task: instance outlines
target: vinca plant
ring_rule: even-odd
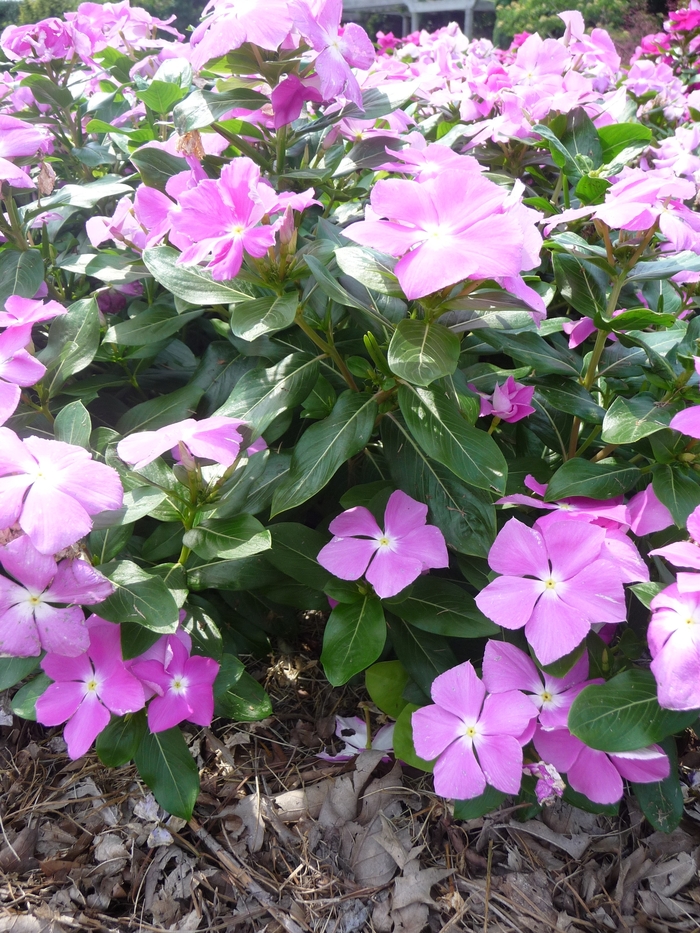
[[[131,761],[165,810],[188,819],[198,795],[198,772],[184,736],[218,717],[249,722],[272,714],[270,699],[238,656],[264,658],[278,639],[292,645],[300,620],[314,612],[323,628],[321,666],[332,686],[363,678],[374,707],[392,719],[396,759],[433,773],[436,793],[455,801],[456,818],[478,817],[512,797],[526,814],[560,796],[579,807],[609,813],[629,791],[656,829],[673,830],[684,808],[675,739],[696,722],[700,709],[700,213],[699,0],[674,13],[625,67],[605,30],[586,32],[580,12],[563,13],[562,39],[520,34],[509,52],[464,36],[456,26],[373,43],[359,25],[341,23],[341,0],[212,0],[189,36],[124,1],[83,5],[63,17],[4,29],[0,95],[0,688],[9,689],[14,713],[62,730],[70,758],[95,750],[107,767]],[[391,753],[391,730],[344,718],[338,726],[346,758],[371,745]]]

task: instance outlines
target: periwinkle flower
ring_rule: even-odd
[[[364,575],[380,598],[388,598],[402,591],[426,570],[448,567],[449,559],[443,535],[436,526],[426,524],[428,507],[397,490],[391,494],[386,507],[383,530],[368,509],[360,506],[345,511],[330,523],[329,529],[335,536],[319,553],[317,559],[325,569],[344,580],[356,580]]]
[[[503,385],[496,384],[491,396],[481,396],[480,411],[480,417],[491,415],[503,421],[513,423],[527,417],[536,411],[531,404],[535,389],[516,382],[513,376],[509,376]]]

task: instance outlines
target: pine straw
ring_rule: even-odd
[[[456,823],[444,803],[431,792],[430,779],[410,769],[392,770],[392,763],[370,762],[368,774],[359,779],[355,763],[328,763],[314,754],[331,739],[335,715],[363,715],[368,701],[360,685],[333,690],[326,682],[315,658],[310,653],[275,657],[256,673],[272,696],[275,715],[262,723],[238,724],[216,720],[210,729],[191,729],[186,737],[202,771],[202,791],[190,825],[156,812],[132,765],[106,771],[94,755],[68,763],[59,733],[20,720],[0,732],[0,932],[123,931],[313,931],[317,933],[456,931],[624,931],[663,933],[700,930],[700,811],[690,790],[682,826],[670,837],[652,830],[633,800],[622,805],[619,818],[609,819],[558,805],[544,811],[537,822],[517,823],[512,805],[482,819]],[[689,783],[700,758],[692,748],[684,759]],[[305,790],[311,816],[290,802]],[[167,828],[170,844],[153,845]],[[375,729],[383,717],[369,705]],[[381,844],[365,847],[372,832]],[[356,798],[347,790],[355,780]]]

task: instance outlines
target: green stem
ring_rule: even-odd
[[[19,249],[25,251],[29,249],[28,243],[22,227],[22,223],[18,212],[16,203],[12,195],[8,192],[4,196],[5,203],[15,244]]]
[[[269,171],[271,167],[269,160],[265,159],[260,152],[236,134],[223,127],[219,122],[212,123],[212,128],[230,142],[244,154],[251,158],[255,162],[263,168]]]
[[[581,456],[584,451],[590,446],[602,430],[602,425],[594,425],[589,434],[589,435],[579,448],[575,452],[574,456]]]
[[[490,425],[487,432],[490,436],[494,431],[502,419],[498,416],[494,416]]]
[[[295,318],[295,322],[300,328],[313,342],[318,347],[326,353],[335,363],[349,387],[354,391],[359,391],[358,387],[353,377],[336,348],[331,346],[310,327],[303,318],[301,312],[298,312]]]
[[[280,176],[284,173],[285,167],[286,148],[287,136],[287,126],[282,126],[277,133],[276,166],[277,175]]]

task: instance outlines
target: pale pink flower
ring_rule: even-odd
[[[330,522],[329,529],[334,537],[319,553],[317,559],[321,566],[341,579],[355,580],[364,575],[374,588],[379,598],[388,598],[402,591],[428,569],[448,567],[449,559],[443,535],[436,526],[426,524],[428,507],[398,490],[391,494],[384,514],[384,529],[380,528],[372,513],[360,505],[344,512]]]
[[[417,754],[428,761],[437,758],[434,768],[434,787],[439,796],[469,799],[482,795],[488,784],[504,793],[515,794],[520,789],[523,760],[522,746],[519,739],[536,713],[532,702],[518,691],[486,695],[484,684],[478,678],[471,663],[468,661],[441,674],[433,682],[430,693],[435,704],[420,708],[412,714],[413,741]]]
[[[644,490],[638,493],[630,499],[627,505],[630,527],[634,534],[641,536],[669,528],[674,522],[673,517],[667,507],[661,503],[654,491],[651,482]]]
[[[247,42],[269,51],[277,51],[294,27],[293,6],[286,0],[209,0],[202,13],[205,18],[194,30],[190,40],[192,51],[190,59],[194,68],[201,69],[209,60],[223,56]]]
[[[24,349],[31,341],[31,324],[26,326],[7,328],[0,336],[0,425],[4,423],[14,412],[19,402],[21,393],[20,387],[32,386],[40,380],[46,371],[46,367]]]
[[[278,84],[272,91],[270,98],[274,114],[274,128],[278,129],[295,121],[300,115],[305,102],[310,101],[320,103],[323,99],[323,95],[314,84],[315,78],[301,80],[295,75],[289,75],[286,79]]]
[[[0,37],[0,47],[10,61],[18,61],[22,60],[48,62],[54,59],[69,60],[73,56],[74,47],[72,31],[64,21],[55,17],[50,17],[39,22],[20,26],[11,25],[6,27]]]
[[[657,682],[659,704],[665,708],[680,710],[700,708],[700,591],[699,585],[694,592],[681,592],[677,584],[672,584],[656,596],[651,603],[652,615],[647,634],[649,648],[653,659],[651,669]],[[694,574],[697,580],[700,585],[700,575]]]
[[[28,174],[9,160],[13,158],[24,158],[37,155],[39,151],[46,151],[49,137],[47,131],[42,127],[38,127],[12,116],[0,114],[0,181],[6,181],[15,187],[24,188],[32,188],[36,186]]]
[[[54,681],[38,699],[36,704],[37,720],[45,726],[55,726],[66,722],[64,733],[70,759],[77,759],[87,752],[100,732],[109,724],[111,713],[122,715],[140,710],[145,704],[143,688],[139,680],[126,669],[122,658],[119,626],[105,621],[93,615],[85,623],[89,636],[89,645],[84,653],[70,658],[52,653],[47,654],[41,662],[42,669]]]
[[[367,725],[365,720],[358,716],[345,718],[337,715],[335,732],[336,736],[344,741],[344,745],[335,755],[331,755],[324,751],[317,754],[318,758],[329,761],[347,761],[369,748],[389,752],[393,752],[393,738],[395,723],[387,724],[379,728],[375,734],[368,740]],[[384,760],[389,760],[388,755]]]
[[[23,298],[18,295],[13,295],[7,298],[4,311],[0,311],[0,326],[9,328],[42,322],[67,313],[66,309],[56,301],[46,301]]]

